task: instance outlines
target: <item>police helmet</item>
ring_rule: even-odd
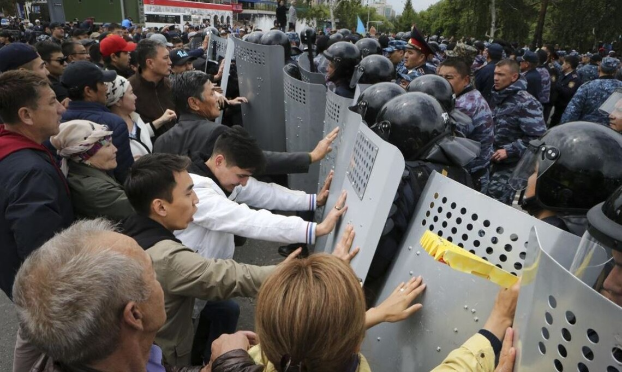
[[[283,68],[284,72],[293,78],[297,79],[298,80],[302,80],[301,75],[299,68],[296,64],[290,63],[289,63]]]
[[[363,58],[364,58],[370,55],[377,54],[382,54],[382,48],[380,44],[376,39],[370,38],[365,38],[358,40],[355,44],[359,49]]]
[[[439,76],[430,74],[426,74],[415,78],[409,85],[407,89],[410,92],[419,92],[426,93],[436,98],[446,112],[448,113],[454,110],[455,104],[455,95],[453,92],[453,88],[447,80]]]
[[[338,30],[338,33],[342,35],[343,35],[344,38],[351,35],[352,34],[351,31],[345,28]]]
[[[315,44],[316,40],[316,32],[314,28],[310,27],[305,27],[300,33],[300,40],[302,44],[306,45],[311,44]]]
[[[403,34],[405,33],[401,32],[398,32],[395,36],[395,40],[402,40]]]
[[[516,190],[525,192],[520,201],[526,211],[542,209],[570,213],[584,214],[595,205],[602,202],[618,188],[622,185],[622,168],[619,164],[622,157],[622,135],[600,124],[588,122],[572,122],[550,129],[540,139],[531,141],[509,180],[510,186]]]
[[[333,42],[337,41],[341,41],[344,40],[344,36],[340,33],[337,32],[337,33],[330,35],[329,40]]]
[[[261,45],[279,45],[283,47],[285,52],[285,61],[289,60],[291,57],[291,45],[290,40],[286,33],[280,30],[270,30],[261,37]]]
[[[382,107],[377,117],[376,122],[371,128],[381,137],[398,148],[406,160],[414,160],[424,158],[437,141],[450,134],[450,128],[448,124],[448,116],[436,99],[427,94],[418,92],[409,92],[393,98]]]
[[[397,96],[405,93],[405,90],[397,84],[388,82],[382,82],[371,86],[364,90],[358,97],[356,105],[349,107],[350,110],[359,114],[362,116],[364,122],[370,127],[376,123],[376,118],[380,110],[388,101]]]
[[[261,42],[262,36],[263,38],[264,33],[260,31],[254,31],[247,36],[249,37],[245,40],[248,42],[256,44],[260,44]]]
[[[219,36],[219,32],[218,29],[212,26],[206,29],[205,32],[207,35],[211,34],[217,36]]]
[[[358,84],[374,84],[382,82],[389,82],[394,78],[395,70],[393,63],[388,58],[381,55],[371,55],[362,59],[356,68],[350,82],[350,87],[353,88]]]
[[[333,63],[335,70],[331,80],[338,78],[344,78],[351,79],[353,73],[356,65],[360,62],[360,52],[354,44],[347,42],[340,41],[333,44],[326,50],[323,53],[326,58]]]

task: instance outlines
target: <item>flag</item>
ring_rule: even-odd
[[[366,32],[364,25],[362,21],[358,15],[357,18],[357,27],[356,32],[362,35],[364,35]]]

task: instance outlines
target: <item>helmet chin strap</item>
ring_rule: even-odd
[[[537,200],[536,196],[525,198],[525,190],[522,190],[519,198],[518,203],[524,211],[525,210],[529,214],[533,216],[539,212],[543,209]]]

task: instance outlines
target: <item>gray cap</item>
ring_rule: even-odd
[[[606,57],[602,59],[600,67],[603,72],[611,74],[611,73],[615,73],[616,71],[620,66],[620,60],[616,58],[610,57]]]
[[[163,34],[154,34],[149,37],[149,39],[150,39],[162,42],[163,43],[168,47],[173,47],[173,44],[169,42]]]

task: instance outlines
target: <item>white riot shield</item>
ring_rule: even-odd
[[[622,308],[602,296],[580,280],[575,277],[544,250],[539,238],[542,234],[534,229],[529,240],[524,272],[514,325],[514,345],[517,350],[514,372],[573,371],[585,372],[592,371],[622,371]]]
[[[281,46],[268,46],[249,43],[237,38],[233,38],[239,84],[240,94],[248,99],[248,104],[242,105],[243,122],[246,130],[256,139],[263,150],[274,151],[285,151],[285,122],[283,78],[284,50]]]
[[[325,85],[326,82],[324,74],[316,72],[311,72],[310,66],[310,62],[308,58],[308,53],[304,52],[299,56],[298,60],[298,64],[301,75],[303,81],[310,83],[317,84],[321,84]]]
[[[209,37],[209,41],[207,53],[207,60],[217,61],[219,57],[225,57],[229,42],[229,38],[222,38],[216,35],[210,34]]]
[[[549,252],[566,267],[570,267],[580,238],[536,219],[525,213],[494,200],[438,173],[434,172],[428,181],[421,196],[400,249],[377,301],[385,300],[400,282],[404,282],[415,276],[421,275],[427,287],[420,300],[424,308],[407,320],[399,323],[384,323],[368,330],[362,351],[370,363],[373,370],[408,371],[429,371],[442,362],[448,353],[459,346],[482,328],[492,309],[499,286],[482,278],[454,270],[430,257],[419,243],[424,231],[429,230],[507,271],[518,275],[522,272],[530,230],[535,226],[541,233],[543,243]]]
[[[286,148],[287,152],[310,152],[323,137],[324,121],[322,115],[316,114],[325,112],[326,102],[326,86],[306,83],[293,78],[283,71],[284,76]],[[304,174],[288,174],[289,188],[296,190],[302,190],[311,194],[316,193],[319,186],[319,164],[315,163],[310,166],[308,173]]]
[[[343,233],[348,224],[353,224],[356,233],[353,245],[361,249],[357,256],[352,260],[351,265],[358,277],[364,281],[380,238],[404,169],[404,160],[400,151],[394,146],[383,140],[369,129],[358,114],[350,113],[344,131],[330,191],[331,197],[327,203],[328,207],[332,208],[342,190],[348,192],[347,203],[348,209],[332,233],[322,240],[323,244],[316,244],[316,251],[331,252]],[[328,211],[324,210],[324,218]]]

